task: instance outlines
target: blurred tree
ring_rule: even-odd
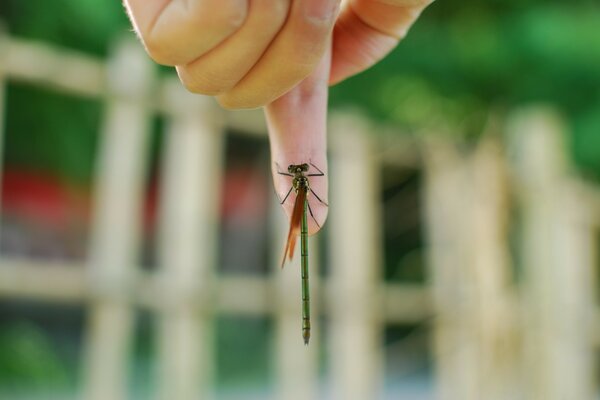
[[[10,33],[21,37],[48,42],[99,55],[104,55],[109,47],[119,36],[124,34],[130,27],[122,6],[118,1],[107,2],[100,0],[53,0],[49,2],[45,0],[3,0],[0,4],[0,17],[6,25]]]

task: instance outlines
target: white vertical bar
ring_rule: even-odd
[[[89,283],[96,297],[89,313],[84,398],[96,400],[120,400],[125,398],[127,390],[128,362],[133,325],[133,311],[128,299],[136,272],[134,268],[137,252],[144,177],[144,162],[146,158],[146,142],[150,121],[147,109],[142,103],[146,97],[151,79],[151,67],[140,45],[136,42],[124,41],[119,44],[109,66],[109,91],[111,96],[106,106],[105,120],[102,132],[95,195],[95,213],[92,225],[89,266]]]
[[[276,300],[276,306],[275,365],[278,399],[301,400],[318,398],[318,359],[320,343],[319,296],[319,266],[317,262],[317,254],[318,250],[316,237],[309,237],[309,271],[311,306],[311,338],[308,346],[303,345],[302,330],[302,308],[300,258],[300,247],[298,243],[292,262],[287,260],[283,271],[280,267],[289,228],[289,222],[276,198],[272,203],[272,218],[275,222],[274,237],[272,241],[274,249],[272,260]]]
[[[466,272],[463,283],[471,286],[473,290],[473,303],[467,310],[472,314],[467,317],[473,322],[472,340],[477,350],[476,358],[473,362],[477,369],[478,389],[476,399],[484,398],[492,400],[516,399],[522,397],[522,389],[519,384],[520,376],[518,372],[518,341],[515,310],[513,306],[516,300],[510,261],[508,239],[508,222],[510,211],[508,207],[508,199],[509,195],[506,162],[501,143],[493,136],[488,136],[481,140],[469,163],[465,188],[470,187],[468,198],[464,203],[469,229],[458,229],[458,235],[462,230]],[[447,284],[457,284],[456,280]]]
[[[517,353],[514,320],[511,305],[514,300],[510,284],[510,269],[506,231],[508,218],[506,178],[499,144],[488,138],[484,139],[473,154],[461,154],[455,142],[434,137],[426,141],[425,162],[426,181],[425,200],[429,262],[436,315],[435,332],[435,354],[438,398],[446,400],[493,399],[520,398],[516,381]]]
[[[6,132],[6,122],[5,117],[6,113],[5,106],[6,108],[5,100],[7,79],[3,63],[6,58],[7,48],[8,47],[7,43],[9,39],[8,35],[4,32],[4,28],[0,23],[0,217],[2,214],[2,201],[1,203],[2,194],[1,187],[2,187],[4,167],[4,147]],[[0,218],[0,238],[1,240],[2,228],[2,222]]]
[[[594,352],[591,335],[594,315],[593,274],[595,259],[591,212],[570,175],[566,153],[568,148],[564,140],[566,128],[552,109],[535,108],[522,111],[512,117],[509,126],[515,158],[515,170],[519,180],[518,195],[523,211],[523,261],[524,273],[523,296],[525,301],[524,324],[525,365],[524,374],[527,384],[528,398],[552,399],[591,399],[594,395]]]
[[[159,398],[165,400],[176,399],[180,400],[205,399],[211,397],[213,355],[212,348],[212,338],[213,326],[210,293],[215,272],[218,229],[219,201],[221,189],[224,133],[222,124],[217,120],[216,103],[210,98],[192,95],[184,90],[178,81],[174,81],[167,87],[168,101],[181,112],[170,121],[166,138],[166,149],[162,168],[161,189],[159,251],[162,300],[165,304],[160,310],[158,325],[159,378]],[[205,305],[199,308],[194,305],[198,297],[206,299]]]
[[[383,339],[382,317],[380,313],[380,295],[377,291],[378,283],[381,278],[381,241],[380,184],[379,169],[373,153],[373,147],[363,122],[355,117],[341,115],[331,121],[332,154],[330,172],[330,211],[329,221],[331,269],[330,279],[332,292],[328,294],[331,311],[331,327],[328,340],[331,348],[331,373],[334,398],[348,400],[377,398],[382,386]]]
[[[436,319],[434,341],[435,339],[436,385],[437,397],[442,400],[473,399],[476,395],[476,365],[472,362],[476,357],[474,344],[470,342],[469,332],[472,326],[467,324],[465,307],[471,305],[472,299],[462,299],[473,293],[463,293],[472,286],[463,281],[465,256],[461,247],[461,235],[456,234],[462,230],[461,222],[466,208],[462,203],[465,180],[465,164],[447,142],[438,139],[428,144],[425,160],[426,183],[424,196],[426,215],[429,264]]]

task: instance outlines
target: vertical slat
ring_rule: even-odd
[[[133,311],[128,298],[135,273],[141,205],[143,200],[144,164],[146,157],[146,142],[150,120],[147,110],[142,103],[147,97],[151,76],[151,66],[138,43],[124,40],[117,48],[109,65],[109,100],[106,105],[105,121],[102,132],[95,193],[94,215],[89,256],[89,282],[95,298],[89,312],[85,384],[84,393],[85,398],[103,400],[108,399],[117,400],[126,398],[128,370],[128,359],[133,326]]]
[[[559,117],[551,110],[539,108],[520,111],[510,121],[509,130],[515,161],[515,175],[519,177],[518,196],[522,208],[523,222],[523,276],[525,367],[524,372],[529,398],[554,400],[567,398],[590,399],[594,397],[594,355],[591,335],[593,323],[593,273],[595,258],[591,211],[573,182],[566,157],[565,128]]]
[[[487,137],[473,154],[461,155],[453,141],[440,137],[426,141],[425,162],[426,182],[424,199],[425,203],[430,272],[435,309],[435,353],[438,397],[443,400],[520,398],[515,392],[516,346],[515,329],[511,306],[513,298],[510,288],[510,269],[507,240],[507,191],[503,167],[504,163],[497,144]]]
[[[7,79],[3,64],[6,57],[9,39],[4,30],[4,28],[0,22],[0,217],[2,214],[3,205],[1,201],[2,197],[2,190],[1,190],[3,178],[4,166],[4,148],[6,125],[5,117],[6,113],[5,106],[6,108],[5,100]],[[1,225],[2,221],[0,219],[0,238],[2,233]]]
[[[467,281],[471,281],[475,292],[473,312],[475,338],[478,351],[476,362],[478,370],[479,390],[476,399],[484,398],[492,400],[518,399],[522,394],[519,384],[518,363],[519,344],[517,333],[515,310],[515,293],[509,253],[508,236],[508,221],[510,212],[508,202],[508,183],[505,157],[497,137],[488,136],[481,141],[470,163],[468,179],[471,183],[471,192],[466,202],[470,216],[470,230],[462,229],[466,235],[463,244],[469,258],[466,263],[469,267]]]
[[[383,329],[379,294],[376,288],[381,275],[381,240],[380,185],[379,168],[375,160],[369,133],[362,120],[348,115],[342,115],[332,120],[331,137],[332,154],[330,172],[330,212],[329,221],[331,269],[330,279],[332,292],[328,294],[331,314],[331,326],[328,339],[330,344],[332,388],[334,398],[347,400],[377,398],[382,386],[382,335]]]
[[[219,205],[224,135],[223,126],[215,117],[219,115],[216,109],[216,103],[210,98],[192,95],[184,90],[178,81],[173,81],[167,88],[167,97],[179,112],[169,123],[166,138],[166,146],[162,169],[161,190],[159,247],[160,279],[164,304],[158,316],[159,398],[187,400],[200,398],[205,399],[211,395],[212,341],[213,327],[210,292],[215,271],[219,216]],[[193,301],[200,296],[205,306],[198,308],[193,305]]]
[[[448,143],[438,140],[428,145],[425,167],[426,178],[425,193],[429,272],[432,283],[432,290],[436,320],[434,336],[437,397],[442,400],[471,399],[477,394],[472,388],[476,383],[476,371],[467,359],[473,359],[472,346],[468,339],[463,337],[471,329],[466,324],[464,311],[457,309],[460,305],[471,305],[461,301],[461,292],[465,286],[462,281],[462,275],[454,279],[455,275],[460,272],[464,260],[460,251],[460,237],[455,235],[462,222],[462,192],[464,188],[464,164]]]
[[[318,250],[316,237],[309,238],[309,259],[312,333],[309,346],[303,344],[301,325],[302,321],[301,298],[300,253],[298,246],[292,261],[287,261],[284,270],[280,268],[285,242],[290,224],[277,200],[272,205],[272,218],[275,222],[274,236],[272,241],[274,250],[272,260],[275,287],[273,292],[276,296],[276,303],[275,366],[278,399],[295,400],[312,399],[317,398],[318,358],[320,343],[319,298],[318,294],[319,286],[317,255]]]

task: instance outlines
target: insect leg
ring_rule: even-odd
[[[289,191],[287,193],[283,200],[279,203],[281,204],[284,204],[287,199],[292,191],[293,187],[294,186],[291,186]]]
[[[309,164],[316,169],[319,173],[320,174],[309,174],[306,176],[323,176],[325,175],[323,171],[322,171],[315,165],[311,162],[309,160]]]
[[[307,201],[308,209],[311,217],[318,227],[320,229],[321,227],[317,220],[316,219],[312,211],[310,204],[311,203]]]
[[[282,172],[280,171],[280,167],[278,163],[276,161],[275,163],[277,168],[277,172],[278,174],[288,176],[293,177],[293,175],[288,173]]]
[[[312,194],[316,197],[318,201],[326,206],[328,206],[328,203],[323,201],[312,189],[309,189]]]

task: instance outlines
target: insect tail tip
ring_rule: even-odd
[[[308,332],[303,332],[303,337],[304,345],[307,346],[308,346],[310,338],[310,333]]]

